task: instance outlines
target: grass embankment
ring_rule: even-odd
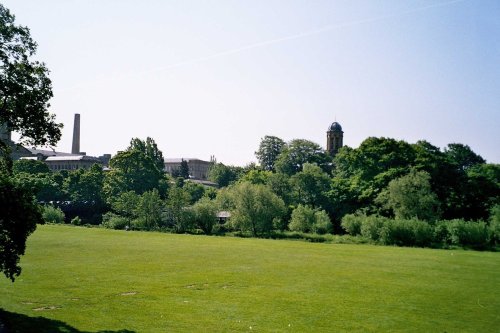
[[[26,254],[22,260],[23,273],[14,284],[0,277],[0,307],[7,323],[18,321],[12,332],[79,332],[83,331],[188,332],[260,331],[266,332],[401,331],[430,332],[496,332],[500,324],[500,253],[453,250],[440,250],[359,245],[321,244],[302,242],[164,234],[160,233],[131,232],[58,226],[42,226],[30,237]]]

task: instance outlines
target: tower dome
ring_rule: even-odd
[[[338,153],[339,149],[343,147],[343,133],[341,125],[337,122],[335,120],[329,127],[327,133],[327,150],[331,156],[335,156]]]
[[[341,126],[338,122],[334,122],[330,125],[329,130],[330,131],[342,131],[342,128]]]

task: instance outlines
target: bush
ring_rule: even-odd
[[[361,235],[366,238],[376,241],[378,241],[380,237],[381,230],[384,225],[389,219],[373,215],[368,216],[363,215],[359,216],[361,221]]]
[[[214,200],[211,200],[207,198],[203,198],[192,206],[193,215],[194,219],[194,224],[206,234],[211,234],[213,231],[215,225],[218,224],[217,215],[218,208]]]
[[[316,211],[314,215],[315,217],[315,221],[311,230],[315,233],[323,235],[324,234],[332,232],[333,226],[330,219],[328,215],[324,210],[319,210],[321,211]]]
[[[103,214],[102,225],[103,227],[111,229],[115,229],[119,230],[120,229],[122,230],[129,226],[129,221],[128,219],[115,214],[111,212],[110,212]]]
[[[449,222],[450,221],[439,221],[435,224],[434,229],[434,238],[435,242],[440,243],[447,245],[451,244],[451,237],[448,226]]]
[[[315,222],[315,212],[313,208],[299,204],[293,211],[291,215],[291,220],[289,226],[290,231],[307,232],[305,233],[312,231],[313,225]]]
[[[496,204],[490,211],[489,228],[490,230],[491,240],[493,244],[495,244],[500,245],[500,204]]]
[[[407,220],[403,219],[398,219],[396,220],[386,220],[380,233],[380,241],[384,244],[388,245],[409,246],[429,246],[432,244],[434,237],[434,228],[426,222],[416,219]]]
[[[362,218],[359,215],[355,214],[347,214],[342,218],[341,225],[344,230],[351,235],[354,236],[360,235],[361,233]]]
[[[64,220],[65,216],[62,210],[53,206],[49,205],[45,205],[43,209],[42,215],[43,219],[46,223],[53,223],[60,224],[64,223]]]
[[[488,228],[484,222],[469,222],[458,219],[448,221],[448,229],[450,236],[450,242],[455,245],[460,245],[470,247],[476,249],[484,249],[488,247],[490,238],[490,233]]]
[[[224,224],[217,223],[213,226],[212,230],[212,234],[215,235],[224,235],[227,231],[227,230]]]
[[[307,233],[311,232],[319,234],[324,234],[332,231],[332,224],[328,215],[324,210],[320,210],[314,209],[310,207],[299,204],[293,211],[291,215],[291,221],[289,225],[290,230],[293,231],[303,232]]]

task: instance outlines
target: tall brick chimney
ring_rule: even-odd
[[[75,114],[74,120],[73,139],[72,145],[72,149],[71,153],[74,154],[80,154],[80,114]]]

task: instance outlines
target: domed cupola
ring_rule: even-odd
[[[334,122],[330,125],[329,130],[330,131],[342,131],[342,128],[341,126],[338,122]]]

